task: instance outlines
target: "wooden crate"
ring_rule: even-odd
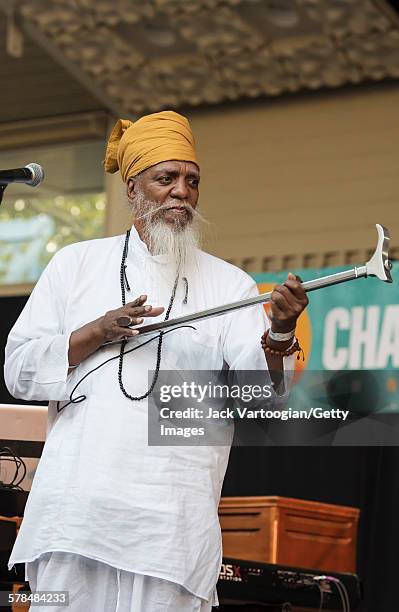
[[[219,516],[222,532],[224,556],[239,559],[301,567],[310,569],[327,570],[341,572],[356,572],[356,551],[359,510],[355,508],[275,496],[263,496],[261,497],[225,497],[221,499],[219,507]]]

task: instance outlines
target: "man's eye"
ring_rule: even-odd
[[[199,179],[191,179],[190,182],[191,186],[194,187],[198,187],[199,183]]]
[[[167,176],[163,176],[159,178],[160,181],[164,182],[168,182],[172,179],[171,178]]]

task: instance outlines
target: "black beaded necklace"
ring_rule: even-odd
[[[164,332],[160,332],[158,342],[156,363],[155,370],[152,382],[149,388],[145,394],[136,397],[129,394],[126,390],[122,379],[123,361],[127,340],[122,340],[119,357],[118,378],[119,386],[123,394],[129,399],[133,401],[143,400],[149,396],[153,390],[156,384],[158,378],[161,361],[162,345]],[[126,306],[126,288],[129,292],[130,288],[127,278],[126,271],[126,261],[128,250],[131,229],[128,229],[126,233],[120,268],[120,281],[122,305]],[[171,296],[164,320],[168,320],[174,302],[179,276],[177,273]]]

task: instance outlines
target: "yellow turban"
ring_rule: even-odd
[[[196,157],[194,140],[189,121],[183,116],[173,111],[164,111],[144,116],[134,122],[127,120],[119,119],[113,129],[108,142],[104,164],[105,172],[116,173],[119,169],[125,183],[131,177],[154,165],[164,161],[172,160],[189,161],[199,165]]]

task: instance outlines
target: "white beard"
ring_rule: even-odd
[[[137,190],[134,200],[130,201],[134,219],[142,221],[142,238],[146,242],[149,252],[153,255],[170,255],[175,265],[176,274],[186,272],[193,263],[195,252],[200,246],[200,224],[205,219],[187,203],[180,202],[180,206],[185,204],[189,217],[183,224],[179,218],[173,225],[164,221],[162,210],[177,204],[171,201],[160,206],[159,202],[146,200],[142,192]]]

